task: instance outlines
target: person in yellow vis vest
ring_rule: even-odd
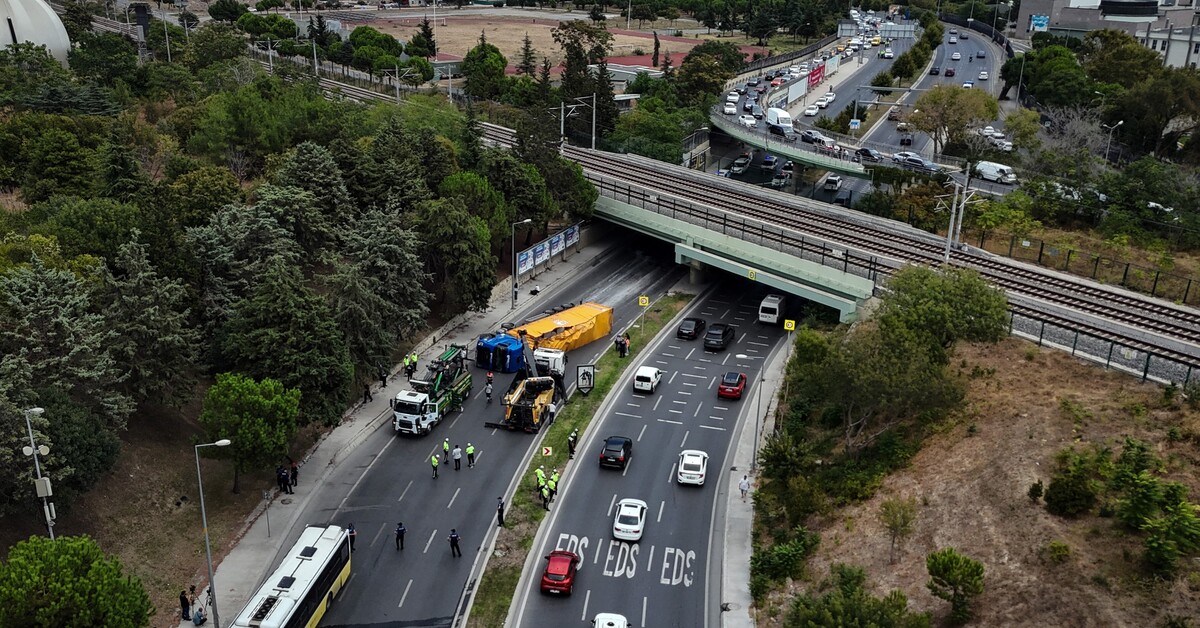
[[[549,512],[550,492],[548,486],[543,485],[541,489],[541,493],[543,504],[543,508]]]
[[[439,461],[436,453],[431,457],[432,473],[432,478],[437,480],[438,476],[438,471]]]
[[[549,498],[552,502],[557,493],[557,483],[555,479],[552,478],[547,482],[546,487],[550,494]]]
[[[475,450],[474,446],[469,442],[466,451],[468,462],[468,467],[473,468],[475,461]]]
[[[540,491],[540,486],[545,484],[546,477],[544,471],[544,466],[539,466],[535,471],[535,475],[537,480],[537,484]]]
[[[552,481],[556,483],[556,485],[560,478],[557,468],[554,468],[551,476],[550,477],[550,481]]]
[[[444,459],[448,460],[451,448],[448,438],[445,438],[443,445],[443,449]]]

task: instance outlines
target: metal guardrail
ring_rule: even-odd
[[[844,172],[856,175],[866,175],[866,170],[861,164],[851,161],[848,157],[853,151],[845,151],[846,158],[839,158],[821,154],[814,149],[811,153],[801,150],[800,146],[806,146],[801,142],[781,142],[773,140],[768,136],[749,132],[736,123],[714,116],[709,122],[725,133],[739,141],[756,145],[779,156],[808,163],[813,166]]]

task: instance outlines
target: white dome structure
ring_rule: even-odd
[[[72,47],[64,26],[60,19],[48,3],[43,0],[0,0],[0,48],[5,48],[16,43],[30,43],[46,46],[52,56],[66,66],[68,52]]]

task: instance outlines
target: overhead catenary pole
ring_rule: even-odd
[[[593,92],[592,99],[592,121],[591,144],[591,149],[596,150],[596,130],[597,94]]]
[[[35,486],[38,491],[43,503],[43,511],[46,521],[49,538],[55,540],[53,506],[48,502],[50,480],[43,478],[40,467],[39,453],[48,454],[49,449],[36,444],[30,418],[31,415],[42,415],[45,411],[40,406],[24,410],[30,444],[25,450],[26,455],[30,455],[34,459],[36,482]]]

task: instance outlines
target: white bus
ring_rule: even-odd
[[[332,525],[309,525],[277,569],[271,574],[234,621],[233,626],[240,628],[311,628],[317,626],[339,591],[349,578],[351,569],[351,554],[348,534],[345,529]]]

